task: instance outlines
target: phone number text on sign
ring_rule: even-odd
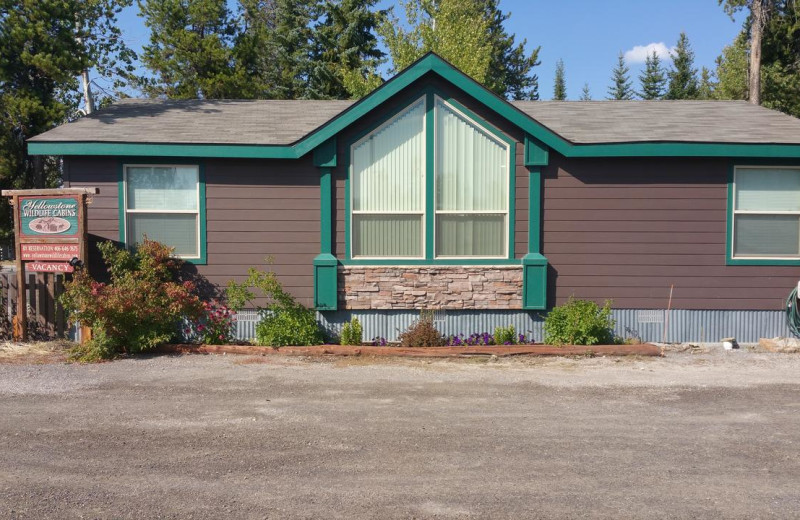
[[[36,260],[70,260],[75,257],[80,257],[80,246],[77,244],[33,244],[21,243],[21,260],[25,261]]]

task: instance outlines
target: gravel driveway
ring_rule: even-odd
[[[0,518],[777,518],[798,518],[800,507],[800,355],[713,352],[705,354],[674,353],[663,359],[585,358],[432,361],[348,359],[315,360],[275,357],[200,356],[160,357],[92,365],[0,365]]]

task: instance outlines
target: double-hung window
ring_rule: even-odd
[[[200,188],[199,169],[197,165],[125,165],[124,170],[124,201],[125,215],[124,230],[125,242],[131,246],[141,242],[144,236],[173,248],[176,256],[186,259],[199,259],[201,255]]]
[[[440,97],[430,94],[417,100],[352,145],[350,150],[351,164],[350,203],[351,257],[355,259],[412,259],[416,260],[489,259],[507,258],[509,253],[509,207],[511,142],[486,128],[460,108]]]
[[[732,220],[732,249],[732,260],[800,260],[800,167],[752,166],[739,166],[734,171]]]

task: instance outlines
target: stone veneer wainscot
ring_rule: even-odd
[[[339,268],[339,302],[342,309],[362,310],[435,308],[442,309],[522,309],[522,266],[402,266],[396,267],[374,266],[346,266]]]

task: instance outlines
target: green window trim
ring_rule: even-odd
[[[395,266],[442,265],[520,265],[521,261],[515,258],[515,224],[516,206],[515,202],[516,180],[516,142],[463,105],[451,96],[433,87],[427,87],[409,96],[406,96],[392,104],[386,115],[369,128],[352,137],[345,145],[345,258],[341,261],[342,265],[391,265]],[[425,100],[425,117],[426,181],[424,227],[425,246],[423,258],[352,258],[352,226],[351,177],[352,171],[351,150],[353,145],[391,120],[424,96]],[[492,257],[455,257],[435,258],[435,163],[434,109],[436,96],[477,123],[482,129],[504,143],[508,148],[508,174],[507,251],[504,256]]]
[[[796,258],[737,258],[733,256],[734,228],[735,188],[735,173],[737,168],[760,167],[773,167],[796,168],[800,167],[800,162],[760,158],[754,158],[749,160],[735,161],[730,165],[727,182],[726,236],[726,265],[737,266],[800,266],[800,255]]]
[[[143,163],[140,158],[119,160],[118,169],[118,211],[119,241],[127,247],[130,245],[127,239],[127,199],[125,190],[126,175],[125,171],[126,167],[137,166],[192,166],[198,168],[198,241],[199,253],[197,257],[185,258],[178,256],[187,263],[201,265],[207,265],[207,220],[206,197],[205,164],[199,161],[151,160]]]

